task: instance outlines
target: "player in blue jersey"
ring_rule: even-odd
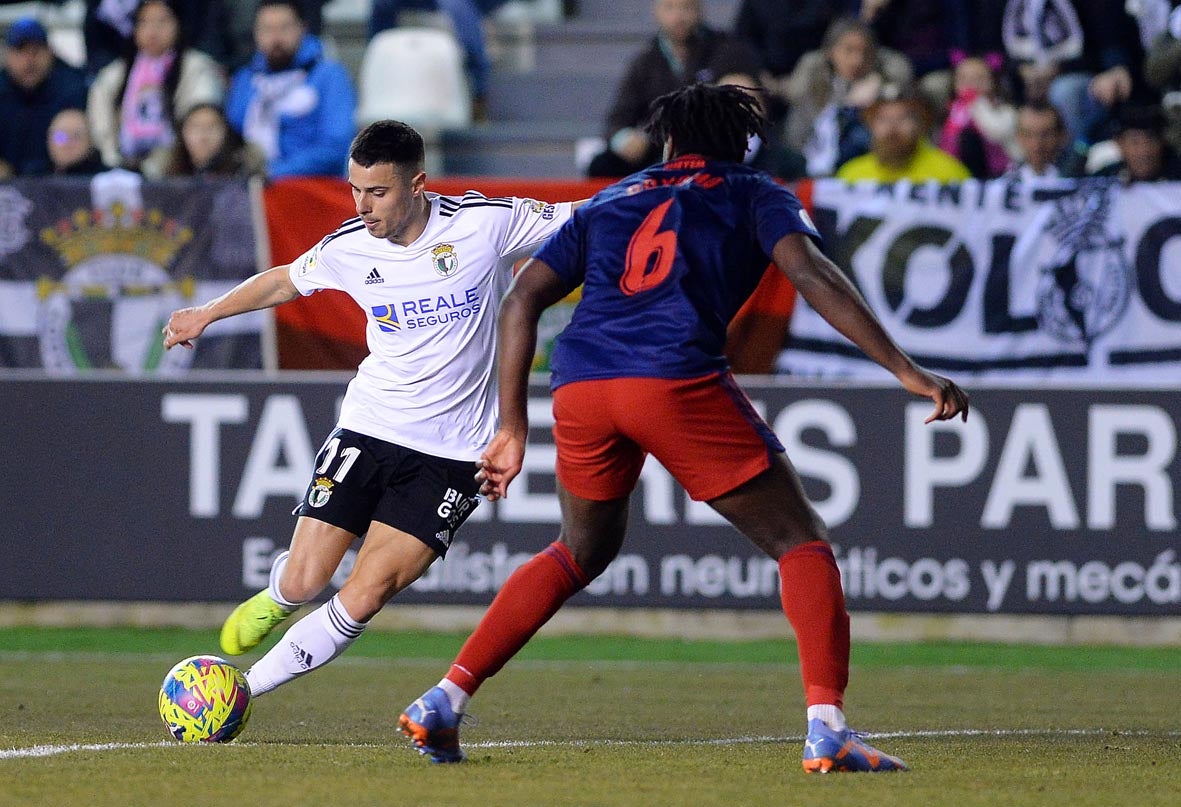
[[[765,175],[740,164],[749,136],[760,131],[763,122],[753,99],[740,88],[694,85],[656,100],[649,132],[672,160],[631,176],[605,190],[572,217],[519,273],[501,306],[499,328],[501,427],[483,454],[477,478],[488,498],[501,498],[522,467],[527,434],[527,382],[541,312],[582,283],[582,299],[551,355],[558,489],[562,512],[561,537],[510,576],[444,679],[405,710],[398,723],[420,751],[438,762],[460,761],[458,726],[471,694],[510,659],[567,599],[599,575],[616,556],[624,539],[629,499],[647,453],[656,457],[696,500],[704,500],[779,563],[782,607],[796,634],[809,723],[802,765],[807,772],[906,770],[903,762],[868,745],[847,727],[842,709],[849,664],[849,623],[838,569],[821,520],[812,507],[781,444],[732,379],[722,352],[727,326],[772,260],[821,316],[897,377],[907,390],[935,401],[929,421],[968,415],[968,397],[955,384],[916,365],[890,338],[849,281],[817,248],[818,234],[796,197]]]

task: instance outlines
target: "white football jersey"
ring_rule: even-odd
[[[324,289],[344,290],[362,309],[367,319],[366,338],[370,352],[349,384],[341,409],[339,426],[435,456],[460,460],[476,460],[498,427],[497,389],[495,373],[495,329],[499,303],[511,282],[513,263],[531,254],[571,216],[571,203],[551,204],[524,198],[488,198],[471,190],[462,197],[444,197],[429,192],[430,216],[425,230],[409,247],[371,236],[359,218],[349,220],[289,266],[291,280],[303,296]]]

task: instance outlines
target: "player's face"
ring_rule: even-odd
[[[425,172],[419,171],[413,174],[390,163],[378,163],[365,168],[350,159],[348,173],[356,210],[371,236],[385,238],[397,244],[407,245],[420,235],[426,223],[428,211],[423,194],[425,189]]]

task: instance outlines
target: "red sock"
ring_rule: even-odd
[[[829,543],[822,541],[813,541],[793,547],[779,559],[782,607],[797,637],[798,652],[807,705],[831,704],[843,709],[843,697],[848,681],[850,643],[849,620],[837,565]]]
[[[446,677],[470,695],[488,678],[498,672],[557,611],[566,600],[590,582],[578,566],[570,550],[562,543],[556,541],[511,574],[495,598],[474,632],[465,643]]]

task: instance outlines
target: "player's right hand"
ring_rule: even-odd
[[[937,420],[949,420],[958,415],[966,422],[969,411],[969,396],[951,380],[919,367],[915,366],[900,377],[903,386],[911,393],[929,398],[935,402],[935,408],[932,414],[924,420],[924,424]]]
[[[163,343],[165,348],[169,349],[179,344],[191,350],[194,346],[191,340],[200,336],[208,325],[208,319],[202,309],[193,307],[174,311],[162,331],[164,338]]]
[[[480,493],[491,501],[495,501],[506,496],[508,485],[521,472],[525,450],[525,440],[516,434],[502,429],[497,432],[484,451],[476,464],[478,470],[474,477],[480,484]]]

